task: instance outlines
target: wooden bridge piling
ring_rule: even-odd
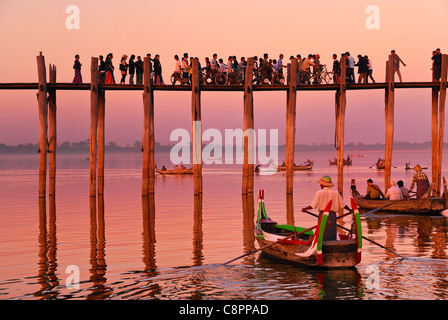
[[[91,69],[90,67],[91,75],[90,106],[91,115],[90,116],[90,135],[89,133],[90,155],[89,159],[90,161],[90,197],[96,197],[97,191],[97,150],[98,128],[98,103],[99,99],[98,72],[98,58],[92,56],[91,61]]]
[[[56,94],[56,90],[52,88],[53,89],[48,89],[48,129],[49,141],[48,145],[49,169],[49,196],[55,195],[56,185],[56,160],[57,138],[57,115]],[[49,64],[49,83],[56,83],[56,66]]]
[[[297,86],[298,62],[296,58],[292,58],[290,62],[290,71],[289,88],[287,92],[286,119],[286,194],[293,194],[294,161],[295,145],[296,121]]]
[[[150,64],[149,57],[144,57],[144,73],[143,77],[144,85],[143,99],[144,103],[143,108],[144,109],[143,116],[143,126],[142,149],[143,154],[142,177],[142,195],[154,194],[155,184],[155,170],[154,149],[155,145],[154,130],[154,94],[152,86],[152,81],[150,77]]]
[[[243,126],[244,135],[243,136],[243,146],[244,150],[243,158],[242,195],[253,193],[254,181],[254,161],[255,163],[254,154],[254,118],[253,95],[253,85],[252,76],[254,68],[254,57],[248,57],[245,75],[244,92],[244,103]]]
[[[393,151],[394,129],[394,106],[395,102],[394,89],[394,73],[393,56],[390,54],[389,59],[386,63],[386,79],[387,87],[385,91],[385,153],[384,157],[385,167],[384,181],[385,185],[385,190],[388,190],[390,187],[391,177],[392,159]]]
[[[195,57],[192,61],[192,96],[191,101],[192,123],[192,140],[193,162],[194,188],[194,194],[197,195],[202,194],[202,127],[201,104],[201,93],[199,79],[199,60]]]
[[[45,59],[41,51],[38,57],[37,55],[38,84],[38,90],[37,97],[38,101],[39,119],[39,150],[40,154],[39,165],[39,198],[46,198],[46,184],[47,162],[48,140],[48,106],[47,87],[46,72]]]
[[[435,191],[439,196],[441,192],[442,165],[443,140],[444,136],[445,112],[446,95],[447,83],[448,61],[448,55],[442,55],[441,68],[441,73],[439,93],[438,110],[438,137],[437,156],[436,175],[437,179],[436,183],[436,187]]]
[[[98,138],[98,155],[97,164],[98,168],[97,170],[97,174],[98,182],[97,180],[98,195],[104,195],[104,173],[105,151],[105,91],[100,89],[98,96]]]
[[[336,124],[336,136],[337,166],[337,185],[339,193],[343,196],[343,178],[344,156],[344,131],[345,123],[346,101],[346,59],[345,57],[342,57],[340,61],[340,71],[339,87],[335,94]]]

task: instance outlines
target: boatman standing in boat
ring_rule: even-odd
[[[311,209],[317,209],[319,212],[319,221],[329,201],[332,200],[331,210],[329,214],[325,228],[323,241],[336,240],[337,232],[337,222],[336,213],[341,209],[345,209],[350,212],[352,211],[345,203],[338,191],[331,189],[334,185],[330,176],[325,175],[320,179],[316,181],[321,185],[321,190],[317,191],[312,202],[310,206],[303,208],[302,211],[305,212]]]
[[[415,185],[417,185],[416,198],[418,199],[422,197],[428,190],[430,185],[429,180],[427,176],[422,170],[421,166],[420,165],[416,165],[413,169],[417,172],[414,174],[412,182],[410,186],[409,191],[410,192],[412,191]]]

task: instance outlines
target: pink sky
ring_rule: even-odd
[[[408,66],[401,68],[404,81],[429,81],[431,77],[431,51],[438,47],[447,53],[446,20],[448,2],[444,0],[415,1],[411,0],[328,1],[308,2],[294,0],[278,3],[270,1],[193,1],[183,2],[175,0],[157,1],[46,1],[0,0],[0,40],[2,44],[0,68],[0,82],[37,82],[36,56],[41,50],[47,62],[57,65],[57,82],[71,82],[73,78],[73,62],[75,53],[81,55],[83,82],[90,81],[90,57],[114,53],[114,64],[118,65],[121,54],[160,54],[164,78],[167,82],[174,68],[173,55],[187,52],[203,61],[215,52],[226,61],[229,55],[246,56],[261,55],[267,51],[272,59],[283,53],[286,57],[297,54],[320,53],[321,62],[331,66],[331,54],[350,51],[352,55],[368,54],[373,63],[375,80],[384,82],[385,64],[391,49],[395,49]],[[36,91],[0,91],[0,144],[38,143],[38,120]],[[384,91],[348,91],[345,142],[380,143],[384,142]],[[299,92],[297,103],[297,143],[332,143],[334,139],[334,92]],[[395,107],[395,141],[422,142],[430,140],[430,123],[431,101],[429,89],[396,90]],[[141,140],[142,124],[142,93],[138,91],[106,93],[106,142],[114,141],[121,145]],[[90,108],[89,92],[58,91],[58,142],[88,140]],[[171,131],[177,128],[191,129],[190,94],[186,92],[155,92],[156,141],[168,144]],[[203,128],[232,129],[243,127],[243,93],[204,92],[202,96]],[[279,129],[279,144],[284,143],[286,92],[256,92],[254,96],[256,128]],[[364,24],[368,16],[365,12],[367,5],[376,5],[380,10],[380,30],[368,30]],[[80,8],[80,30],[66,29],[66,8],[71,4]]]

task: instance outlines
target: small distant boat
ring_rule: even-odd
[[[410,166],[410,162],[409,162],[405,164],[405,170],[410,170],[414,168]],[[420,168],[424,169],[428,169],[428,167],[423,167],[423,166]]]
[[[310,170],[312,169],[314,164],[314,160],[309,163],[304,163],[293,167],[294,172],[295,171],[306,170]],[[286,166],[279,166],[275,168],[277,168],[277,171],[286,171]]]
[[[343,159],[343,165],[346,166],[351,166],[352,164],[352,159],[350,158],[346,159]],[[331,161],[329,158],[329,164],[332,165],[337,165],[337,160],[335,157],[334,161]]]
[[[385,164],[384,163],[378,164],[377,162],[376,167],[378,170],[384,170],[385,168]]]
[[[280,225],[270,219],[266,212],[264,202],[264,190],[260,190],[259,194],[258,211],[258,215],[254,232],[258,243],[264,254],[275,259],[279,259],[290,263],[312,267],[323,268],[350,268],[361,262],[362,238],[362,233],[359,213],[354,202],[352,201],[354,220],[354,232],[347,235],[338,235],[339,240],[324,241],[323,236],[327,219],[328,213],[331,207],[331,200],[328,204],[324,213],[318,221],[318,225],[315,232],[309,231],[305,228],[291,225]]]
[[[271,165],[268,167],[260,167],[260,165],[258,165],[254,168],[254,172],[263,175],[270,175],[274,174],[278,171],[277,168],[277,167]]]
[[[165,169],[167,170],[156,169],[156,172],[163,175],[180,175],[189,174],[193,174],[193,170],[192,168],[188,169],[188,168],[183,169],[180,168],[176,169]]]

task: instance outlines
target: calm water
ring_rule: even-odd
[[[157,176],[155,197],[141,198],[141,154],[106,154],[105,195],[93,200],[89,198],[89,162],[84,155],[58,155],[56,196],[38,201],[38,155],[0,156],[0,299],[269,299],[281,300],[304,299],[362,299],[367,300],[448,299],[447,220],[442,216],[425,216],[374,214],[361,218],[365,236],[409,258],[404,260],[370,242],[364,241],[362,263],[353,269],[321,271],[274,262],[257,253],[223,267],[225,262],[257,247],[253,233],[256,198],[241,196],[241,165],[210,165],[203,168],[203,197],[193,197],[192,176]],[[327,152],[296,152],[296,163],[309,158],[316,160],[312,172],[295,172],[293,197],[288,199],[285,194],[285,173],[279,173],[272,176],[255,175],[255,190],[264,189],[267,211],[273,220],[309,227],[315,225],[316,219],[299,210],[310,203],[318,185],[316,180],[326,173],[336,179],[336,168],[327,164],[336,154]],[[352,152],[365,157],[353,157],[353,167],[345,167],[344,199],[348,202],[350,179],[357,179],[358,190],[365,193],[365,180],[370,177],[383,187],[383,172],[368,168],[382,155],[382,151]],[[410,184],[413,173],[404,171],[404,163],[411,160],[413,164],[430,165],[430,151],[409,152],[394,151],[392,178]],[[168,154],[157,154],[157,165],[168,164]],[[70,287],[74,271],[79,270],[79,287]]]

